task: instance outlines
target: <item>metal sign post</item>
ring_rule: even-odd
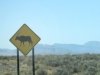
[[[35,67],[34,54],[34,46],[40,41],[40,37],[38,36],[37,35],[37,34],[32,31],[26,24],[23,24],[19,30],[11,37],[10,41],[14,46],[15,44],[15,46],[17,49],[17,75],[20,75],[20,71],[19,60],[19,50],[26,56],[32,49],[32,59],[33,71],[33,75],[35,75]]]
[[[34,47],[32,50],[32,64],[33,68],[32,69],[33,75],[35,75],[35,58],[34,51]]]
[[[17,75],[20,75],[19,63],[19,51],[17,47]]]

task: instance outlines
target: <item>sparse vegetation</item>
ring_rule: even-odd
[[[75,55],[71,55],[65,54],[67,55],[36,55],[35,58],[35,71],[36,75],[100,75],[100,54],[85,54]],[[0,56],[0,75],[17,75],[17,64],[16,57],[14,56]],[[32,60],[31,56],[27,56],[27,57],[20,56],[20,71],[21,75],[32,75],[32,62],[31,58]]]

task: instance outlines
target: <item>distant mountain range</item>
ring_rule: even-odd
[[[48,54],[58,54],[56,55],[63,54],[78,54],[82,53],[80,54],[85,53],[98,53],[96,54],[100,53],[100,42],[98,41],[90,41],[82,45],[72,44],[56,44],[50,45],[38,44],[35,48],[35,54],[39,54],[43,55]],[[0,55],[16,55],[16,50],[4,49],[0,49]],[[29,56],[31,53],[30,51]]]

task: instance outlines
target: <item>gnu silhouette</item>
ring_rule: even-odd
[[[32,40],[30,36],[19,35],[21,36],[16,36],[15,40],[21,41],[20,42],[20,47],[23,43],[23,46],[25,42],[28,42],[30,46],[30,43],[32,46]]]

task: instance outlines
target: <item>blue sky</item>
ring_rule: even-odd
[[[0,31],[1,40],[0,38],[1,45],[0,43],[0,48],[8,48],[12,49],[15,48],[9,41],[9,40],[13,35],[21,26],[22,24],[26,23],[35,33],[41,37],[41,41],[38,43],[45,44],[52,44],[57,43],[72,44],[70,43],[77,44],[83,44],[88,41],[100,41],[100,0],[0,0]]]

